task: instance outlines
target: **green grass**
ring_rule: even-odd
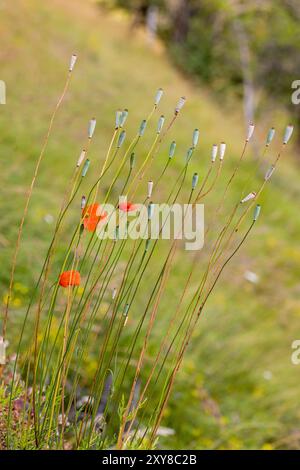
[[[177,73],[159,44],[152,50],[147,47],[142,33],[129,33],[127,20],[120,15],[108,16],[87,2],[54,0],[48,6],[34,0],[20,1],[3,5],[1,12],[5,20],[0,36],[3,67],[1,78],[7,84],[7,105],[0,108],[1,202],[0,215],[1,297],[5,298],[14,243],[27,189],[53,107],[63,86],[69,56],[75,51],[79,56],[68,95],[58,115],[38,180],[24,229],[22,249],[20,253],[8,332],[10,342],[9,353],[15,353],[15,341],[33,283],[39,272],[54,226],[45,222],[47,214],[56,216],[67,179],[84,143],[88,120],[95,115],[97,127],[90,153],[91,162],[90,183],[100,168],[110,139],[115,109],[129,107],[128,137],[133,137],[140,122],[149,112],[156,89],[161,86],[165,91],[161,111],[169,118],[179,96],[187,95],[187,104],[159,153],[158,164],[165,162],[169,142],[174,138],[178,146],[170,178],[175,178],[182,167],[187,146],[194,128],[200,128],[200,143],[189,170],[189,179],[195,170],[202,177],[205,173],[212,143],[226,140],[228,147],[219,195],[232,171],[241,150],[244,133],[241,111],[237,103],[224,103],[213,98],[207,90],[197,88]],[[289,154],[285,155],[260,201],[263,207],[261,219],[237,258],[231,263],[206,308],[188,351],[166,412],[163,424],[175,430],[174,436],[160,438],[159,446],[175,448],[238,448],[299,447],[298,369],[290,363],[291,342],[299,337],[299,237],[300,223],[298,215],[299,171]],[[184,253],[179,259],[164,297],[157,327],[151,339],[149,351],[157,349],[156,339],[161,329],[166,328],[167,313],[174,308],[187,271],[186,259],[191,255]],[[270,125],[276,126],[277,136],[265,160],[272,161],[279,146],[286,117],[276,110],[272,122],[269,115],[257,123],[256,137],[261,143]],[[249,152],[226,203],[228,208],[235,203],[255,163]],[[243,277],[245,270],[256,271],[260,279],[257,285],[250,284]],[[150,131],[146,136],[137,157],[141,159],[150,141]],[[206,211],[210,211],[218,199],[216,192],[207,203]],[[160,196],[162,200],[169,188],[163,186]],[[256,189],[259,179],[255,179],[249,191]],[[92,373],[94,365],[89,362],[86,366]],[[152,176],[159,174],[157,165]],[[191,288],[197,286],[194,278]]]

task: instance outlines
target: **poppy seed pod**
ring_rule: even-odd
[[[139,135],[141,138],[144,134],[146,127],[147,123],[145,119],[141,122],[141,124],[139,130]]]
[[[272,165],[266,172],[264,179],[266,181],[268,181],[271,177],[273,173],[275,170],[275,165]]]
[[[254,130],[255,127],[253,123],[250,123],[249,127],[248,128],[246,139],[246,142],[249,142],[253,134]]]
[[[147,197],[150,198],[152,194],[153,186],[153,181],[149,181],[148,184]]]
[[[82,177],[85,177],[89,168],[90,164],[90,160],[88,159],[87,159],[84,164],[82,171]]]
[[[288,125],[286,128],[284,135],[283,142],[283,144],[287,144],[291,137],[293,132],[294,127],[292,125]]]
[[[169,153],[169,157],[170,159],[173,158],[176,148],[176,142],[174,141],[173,140],[170,146]]]
[[[126,133],[123,129],[119,136],[117,146],[118,150],[121,147],[125,140],[126,136]]]
[[[157,106],[158,106],[159,103],[163,95],[163,89],[161,88],[159,88],[156,94],[154,102],[156,107]]]
[[[162,117],[161,115],[158,121],[157,130],[157,134],[161,134],[160,133],[163,127],[165,119],[165,118],[162,114]]]
[[[192,156],[193,152],[194,149],[191,147],[190,147],[187,152],[186,157],[186,163],[190,163],[189,162]]]
[[[255,208],[253,216],[253,221],[256,221],[258,218],[260,214],[261,206],[259,205],[258,204]]]
[[[135,162],[135,153],[133,152],[130,157],[130,169],[133,169]]]
[[[116,111],[115,122],[115,129],[118,129],[120,126],[121,111],[119,110]]]
[[[152,202],[150,202],[148,206],[148,219],[149,221],[152,217],[154,212],[154,203]]]
[[[85,208],[86,204],[86,197],[83,195],[81,199],[81,210],[83,210]]]
[[[217,155],[218,151],[218,147],[215,143],[212,147],[211,157],[211,161],[214,162],[215,162]]]
[[[69,72],[72,72],[74,68],[75,64],[77,60],[77,56],[78,55],[74,54],[71,56],[69,68]]]
[[[266,141],[266,146],[269,146],[273,139],[275,134],[275,130],[273,127],[269,130]]]
[[[197,129],[195,129],[193,133],[192,144],[193,147],[195,148],[197,146],[199,138],[199,130]]]
[[[94,133],[96,125],[96,119],[94,118],[92,118],[89,123],[88,132],[88,138],[91,139]]]
[[[175,115],[176,115],[180,112],[183,107],[185,103],[186,99],[185,97],[181,97],[178,102],[175,108]]]
[[[86,151],[87,150],[83,149],[78,159],[77,164],[77,165],[75,166],[80,167],[82,163],[85,158],[86,154]]]
[[[241,200],[241,203],[244,203],[249,201],[250,200],[254,199],[256,196],[256,192],[252,192],[250,193]]]
[[[194,173],[192,180],[192,189],[194,190],[198,183],[199,177],[197,173]]]
[[[119,126],[121,129],[124,125],[128,116],[128,110],[126,109],[124,109],[121,113],[119,121]]]
[[[220,148],[219,157],[221,161],[225,158],[224,157],[226,149],[226,143],[223,142],[220,144]]]

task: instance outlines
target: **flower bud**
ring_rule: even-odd
[[[176,115],[180,112],[183,107],[185,103],[186,99],[185,97],[181,97],[178,102],[175,108],[175,115]]]
[[[77,56],[76,54],[72,54],[70,61],[69,70],[69,72],[72,72],[74,68],[75,64],[77,60]]]

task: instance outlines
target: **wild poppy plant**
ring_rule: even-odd
[[[83,209],[82,213],[83,217],[83,222],[84,228],[91,232],[95,231],[99,222],[107,218],[107,212],[103,212],[98,215],[97,215],[100,211],[100,205],[97,203],[95,203],[90,205]]]
[[[75,270],[70,270],[72,271],[66,271],[61,274],[59,280],[59,285],[65,288],[65,287],[72,286],[79,286],[81,281],[80,274],[79,272]]]

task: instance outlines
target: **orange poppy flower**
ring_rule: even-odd
[[[136,205],[130,202],[121,202],[119,205],[119,209],[124,212],[130,212],[136,210]]]
[[[59,285],[63,287],[74,286],[79,286],[81,281],[80,274],[79,272],[75,270],[70,270],[72,271],[66,271],[61,274],[59,280]]]
[[[101,212],[98,210],[100,207],[99,203],[95,203],[90,205],[83,209],[82,214],[83,218],[83,222],[84,228],[91,232],[95,231],[99,222],[107,217],[107,212],[102,212],[101,215],[97,215],[97,212]]]

